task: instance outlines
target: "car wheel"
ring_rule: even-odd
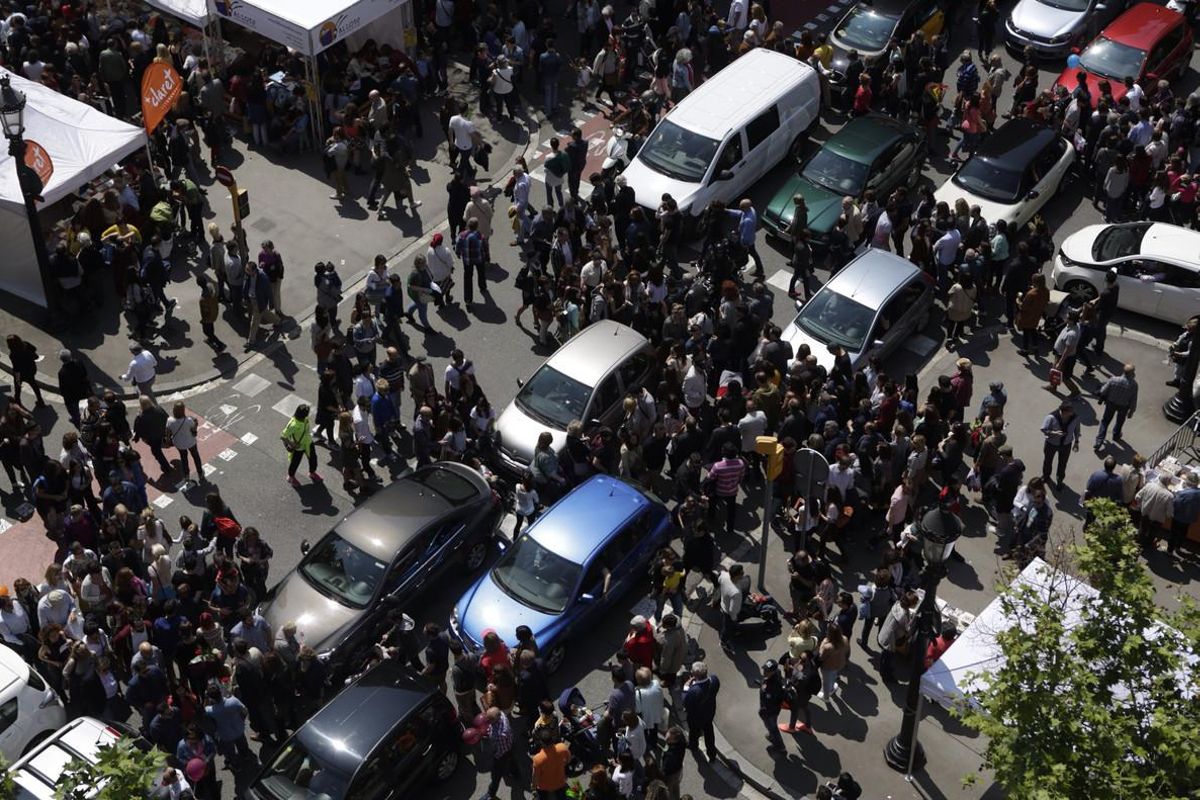
[[[445,752],[438,762],[435,771],[435,776],[438,781],[446,781],[456,772],[459,761],[459,754],[452,750]]]
[[[1064,286],[1064,290],[1068,295],[1068,303],[1073,306],[1077,307],[1081,306],[1097,297],[1098,293],[1095,287],[1086,281],[1080,280],[1071,280]]]
[[[470,545],[464,557],[464,565],[468,571],[473,572],[479,569],[486,559],[489,549],[489,542],[486,540],[478,540]]]
[[[545,659],[545,667],[547,674],[554,674],[560,668],[565,657],[565,648],[562,643],[558,643],[550,650]]]

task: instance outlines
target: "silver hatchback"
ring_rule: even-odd
[[[805,304],[780,337],[790,343],[795,351],[806,343],[819,363],[829,369],[835,360],[829,349],[831,345],[839,345],[846,350],[855,369],[870,356],[884,357],[907,338],[921,332],[928,323],[934,299],[934,283],[931,277],[909,261],[885,250],[868,249],[840,270]]]
[[[540,434],[547,431],[553,435],[553,448],[558,452],[565,446],[567,426],[573,421],[610,425],[621,418],[621,402],[626,394],[647,385],[655,371],[654,351],[649,340],[628,326],[605,319],[589,325],[550,356],[528,381],[523,383],[516,397],[501,413],[496,424],[498,451],[497,467],[507,475],[520,475],[529,467]]]
[[[1041,58],[1065,57],[1076,48],[1086,45],[1111,21],[1126,8],[1129,0],[1019,0],[1010,12],[1005,24],[1005,42],[1016,51],[1028,46]]]

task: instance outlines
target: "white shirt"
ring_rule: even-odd
[[[682,386],[684,403],[691,409],[701,405],[706,401],[707,381],[705,374],[693,362],[689,367]]]
[[[523,173],[518,176],[514,182],[513,199],[514,204],[521,206],[527,206],[529,201],[529,196],[531,185],[530,179],[527,174]]]
[[[17,645],[21,645],[20,634],[30,633],[30,621],[22,603],[14,598],[11,610],[0,610],[0,638],[7,642]]]
[[[426,252],[427,267],[431,278],[435,283],[441,284],[453,273],[454,259],[448,247],[444,243],[437,248],[429,247]]]
[[[149,352],[144,350],[135,355],[129,363],[127,373],[121,377],[136,384],[145,383],[153,380],[156,375],[157,359]]]
[[[460,150],[471,150],[474,145],[473,137],[476,132],[476,128],[472,122],[461,115],[455,115],[450,119],[449,127],[455,146]],[[439,0],[439,3],[445,1]]]
[[[518,484],[514,491],[514,499],[515,513],[524,516],[528,516],[534,513],[539,499],[536,489],[532,489],[526,490],[523,484]]]
[[[600,285],[606,265],[602,259],[593,259],[586,263],[580,272],[581,288],[594,288]]]
[[[742,441],[741,447],[744,452],[751,452],[755,450],[757,437],[764,434],[767,426],[767,419],[764,412],[759,408],[751,412],[747,412],[738,423],[738,428],[741,433]]]
[[[361,444],[373,445],[375,440],[371,428],[371,415],[369,409],[365,411],[357,405],[351,413],[356,441]]]
[[[178,450],[187,450],[196,446],[197,440],[192,428],[192,420],[186,416],[179,418],[173,417],[166,422],[166,443],[173,444]]]
[[[732,0],[727,18],[727,23],[729,28],[740,31],[747,28],[748,18],[748,10],[746,0]]]
[[[470,421],[473,429],[479,434],[486,433],[493,423],[496,417],[495,410],[489,407],[486,413],[481,413],[477,407],[473,407],[470,413]]]
[[[1134,112],[1138,112],[1142,104],[1145,92],[1140,85],[1134,82],[1133,86],[1126,91],[1125,97],[1128,98],[1130,110]]]
[[[453,364],[447,365],[444,374],[444,380],[452,390],[458,391],[460,388],[461,377],[464,373],[468,375],[474,375],[474,367],[470,362],[464,361],[461,368]]]

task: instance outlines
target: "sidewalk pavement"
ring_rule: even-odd
[[[221,160],[249,193],[251,212],[244,223],[250,253],[255,256],[266,238],[273,241],[285,264],[281,303],[287,319],[253,351],[242,350],[249,321],[223,307],[215,331],[229,349],[217,355],[204,342],[199,323],[198,290],[194,277],[202,272],[206,253],[177,236],[168,295],[179,300],[171,316],[158,318],[159,328],[149,349],[160,360],[156,392],[166,395],[236,374],[244,362],[281,339],[297,339],[315,306],[311,267],[318,261],[332,261],[342,279],[344,294],[349,298],[364,280],[376,253],[392,258],[445,221],[449,172],[447,146],[438,121],[438,102],[430,99],[424,106],[424,136],[414,143],[417,159],[412,182],[422,205],[417,215],[392,209],[382,222],[364,203],[371,175],[349,175],[350,198],[342,204],[328,198],[330,187],[317,151],[297,156],[251,148],[240,138]],[[68,347],[81,357],[99,390],[110,388],[130,399],[136,390],[120,380],[130,362],[128,329],[115,292],[106,281],[101,308],[59,332],[44,330],[44,312],[6,294],[0,294],[0,329],[33,343],[43,357],[37,378],[41,387],[57,391],[58,351]],[[504,181],[517,157],[530,154],[541,139],[537,117],[493,122],[479,116],[474,119],[485,141],[493,146],[489,172],[477,175],[480,186]],[[226,188],[213,182],[207,165],[202,167],[209,206],[204,223],[219,222],[228,240],[232,239],[232,201]],[[466,67],[451,66],[451,94],[477,107],[476,92],[467,79]],[[0,369],[11,374],[6,349],[0,348]],[[394,267],[406,275],[408,264]]]
[[[905,659],[897,659],[898,684],[883,684],[877,670],[879,648],[872,633],[866,654],[859,642],[861,623],[856,624],[850,665],[841,675],[841,693],[830,704],[814,697],[810,705],[813,732],[786,736],[787,756],[773,757],[766,752],[765,732],[755,713],[761,662],[785,654],[788,624],[778,636],[768,636],[752,620],[733,654],[723,650],[718,639],[719,614],[701,603],[684,617],[689,636],[699,643],[698,655],[723,682],[716,723],[721,760],[752,789],[771,797],[811,796],[818,787],[844,770],[851,772],[869,797],[920,798],[951,796],[970,798],[1000,798],[1004,794],[981,769],[985,740],[935,704],[926,703],[918,734],[928,757],[928,766],[909,781],[886,766],[881,754],[889,739],[899,731],[908,678]],[[1171,391],[1163,385],[1166,343],[1113,324],[1099,372],[1081,382],[1085,395],[1076,401],[1084,424],[1080,449],[1069,461],[1066,489],[1055,493],[1056,517],[1051,535],[1053,544],[1075,540],[1081,527],[1080,497],[1087,478],[1109,452],[1128,462],[1135,451],[1150,454],[1175,429],[1158,410]],[[975,403],[985,395],[990,381],[1004,381],[1009,397],[1009,439],[1029,478],[1040,473],[1042,448],[1041,419],[1062,400],[1047,389],[1048,365],[1044,358],[1033,364],[1016,355],[1013,339],[999,325],[979,330],[956,352],[941,350],[918,375],[923,391],[940,374],[953,372],[955,359],[965,355],[975,362]],[[963,511],[967,529],[956,550],[964,560],[951,562],[949,574],[939,585],[938,598],[969,615],[979,613],[994,597],[1012,563],[999,560],[984,512],[974,501]],[[1099,408],[1093,399],[1103,381],[1126,361],[1139,365],[1140,409],[1126,424],[1125,440],[1097,454],[1092,453]],[[751,483],[737,521],[735,536],[718,539],[728,563],[740,562],[751,576],[756,575],[762,526],[761,487]],[[875,522],[873,517],[851,534],[848,564],[831,563],[838,588],[854,594],[881,556],[864,542]],[[1176,606],[1181,585],[1194,597],[1200,596],[1195,564],[1181,565],[1153,555],[1149,562],[1160,605]],[[773,530],[767,544],[766,589],[788,610],[788,544]],[[965,776],[980,774],[975,785],[962,787]]]

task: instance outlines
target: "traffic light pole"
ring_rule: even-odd
[[[241,213],[239,198],[239,191],[237,183],[233,182],[229,187],[232,202],[233,214],[233,226],[240,253],[246,259],[246,263],[249,263],[250,251],[249,251]]]
[[[765,457],[764,471],[765,485],[762,526],[759,545],[758,574],[758,590],[766,594],[765,575],[770,525],[773,517],[774,483],[782,471],[783,448],[775,436],[757,436],[755,451]]]

